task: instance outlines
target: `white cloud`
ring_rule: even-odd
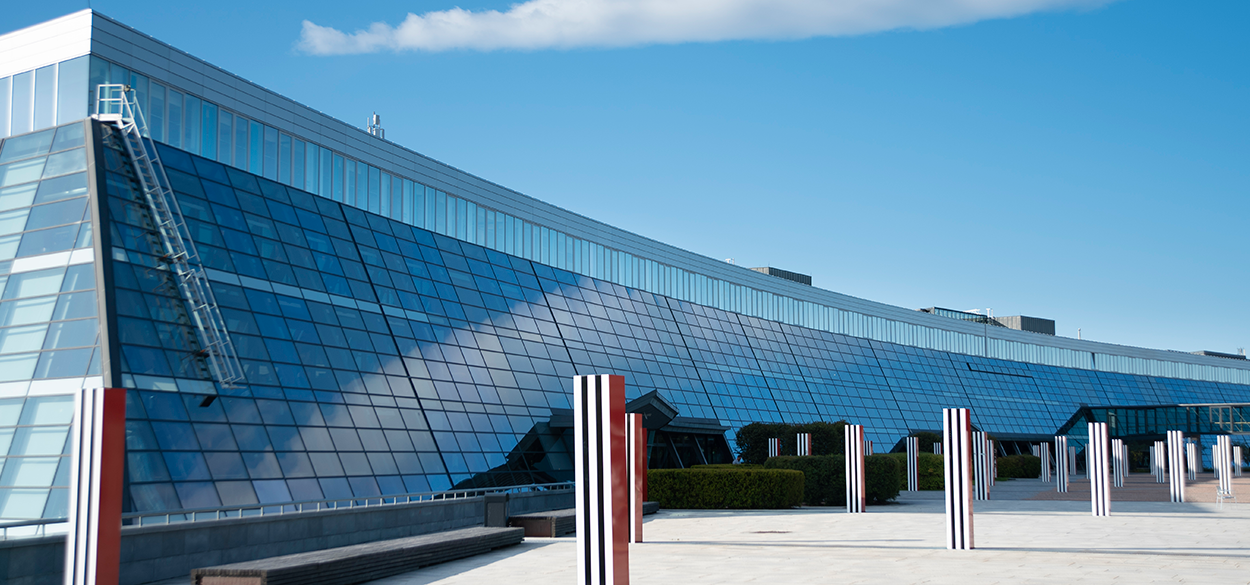
[[[364,53],[384,51],[420,51],[433,52],[457,49],[479,50],[607,47],[755,39],[796,39],[820,36],[844,36],[900,29],[930,29],[991,19],[1006,18],[1042,11],[1099,7],[1116,0],[532,0],[511,6],[505,13],[493,10],[474,12],[456,8],[419,15],[410,13],[398,27],[376,22],[367,29],[348,33],[304,21],[298,48],[308,53],[322,55]]]

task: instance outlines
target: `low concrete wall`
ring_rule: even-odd
[[[485,512],[484,497],[383,506],[150,526],[123,528],[121,542],[121,585],[135,585],[190,575],[190,569],[483,525]],[[65,536],[0,540],[0,582],[9,585],[59,585],[62,578]],[[510,494],[509,514],[517,514],[572,507],[575,496],[571,490],[557,493],[541,492]]]

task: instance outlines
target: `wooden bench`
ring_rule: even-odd
[[[524,530],[520,528],[497,528],[476,527],[330,549],[197,569],[191,572],[192,581],[197,585],[275,585],[317,583],[321,585],[348,585],[382,578],[414,570],[422,567],[476,555],[522,542]]]
[[[576,508],[557,510],[509,516],[508,522],[509,526],[524,528],[526,537],[557,537],[576,532]],[[644,515],[655,514],[659,509],[659,502],[644,502],[643,509]]]

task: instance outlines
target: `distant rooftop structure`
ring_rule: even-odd
[[[960,311],[937,307],[917,309],[921,312],[999,327],[1048,335],[1055,336],[1055,321],[1048,319],[1024,316],[1013,316],[997,317],[970,311]]]
[[[1247,356],[1243,353],[1238,354],[1234,354],[1219,352],[1208,350],[1198,350],[1190,353],[1198,355],[1223,358],[1228,359],[1247,360]]]
[[[775,277],[810,286],[812,285],[812,280],[811,276],[781,269],[772,267],[753,267],[751,270]]]

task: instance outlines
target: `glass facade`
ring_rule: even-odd
[[[625,375],[631,399],[655,390],[683,416],[733,427],[758,421],[848,420],[868,426],[869,439],[890,445],[912,430],[939,428],[941,407],[970,406],[978,427],[992,432],[1042,435],[1055,432],[1081,405],[1247,402],[1250,386],[1103,372],[971,356],[873,340],[768,320],[647,292],[476,245],[323,197],[173,147],[157,146],[248,378],[245,388],[218,388],[199,359],[197,339],[159,247],[129,159],[110,126],[81,122],[0,142],[0,265],[3,269],[0,406],[0,518],[64,515],[66,439],[74,389],[104,383],[128,388],[126,509],[150,511],[385,495],[487,485],[519,485],[572,479],[567,419],[571,375],[609,372]],[[97,280],[105,283],[102,302],[94,293]],[[82,172],[95,155],[94,177]]]
[[[92,215],[94,197],[90,195],[84,124],[80,122],[8,139],[0,143],[0,520],[37,517],[59,517],[67,514],[69,461],[67,438],[73,410],[73,392],[82,387],[101,385],[101,349]]]
[[[1045,365],[1196,380],[1250,384],[1250,368],[1194,363],[1156,351],[1153,358],[1121,355],[1100,345],[1089,351],[1063,347],[1040,335],[1034,343],[998,338],[993,330],[984,334],[901,321],[838,306],[838,301],[814,302],[704,274],[566,233],[386,171],[302,137],[288,134],[169,84],[91,54],[0,80],[0,137],[78,119],[86,113],[92,89],[101,83],[128,83],[136,89],[140,106],[147,115],[152,139],[296,188],[452,238],[590,277],[676,299],[777,322],[907,346]]]

